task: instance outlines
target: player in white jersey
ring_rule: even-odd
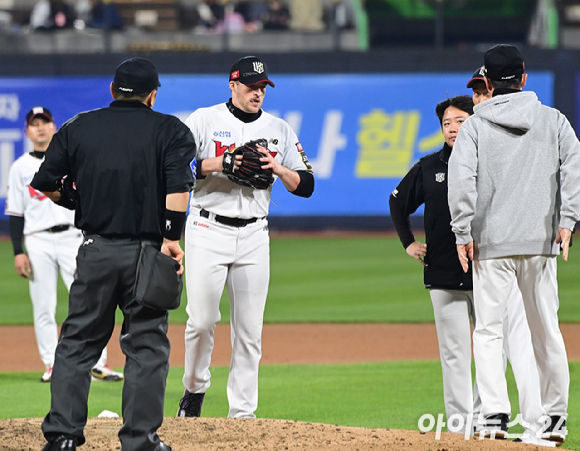
[[[233,183],[224,173],[224,154],[251,140],[266,139],[269,145],[263,159],[264,168],[271,168],[275,178],[280,180],[290,193],[303,197],[309,197],[315,188],[312,169],[295,133],[286,122],[261,110],[267,86],[275,87],[269,79],[266,66],[259,58],[248,56],[236,61],[230,71],[229,86],[232,93],[231,99],[226,103],[196,110],[186,121],[192,132],[198,148],[196,167],[197,182],[191,200],[185,235],[186,274],[188,319],[185,335],[186,346],[184,383],[185,393],[178,410],[178,416],[187,417],[200,416],[204,395],[210,385],[210,364],[214,341],[215,326],[220,320],[219,302],[225,285],[228,291],[230,302],[232,354],[227,389],[229,408],[228,416],[253,418],[258,404],[258,369],[261,356],[261,341],[263,318],[269,282],[269,238],[267,217],[272,189],[255,189]],[[243,157],[239,156],[234,164],[239,166]]]
[[[31,109],[26,116],[26,135],[32,141],[34,150],[21,156],[12,164],[9,174],[9,182],[5,213],[10,216],[10,232],[15,254],[15,268],[19,275],[29,279],[29,290],[33,308],[35,334],[41,359],[45,366],[45,372],[41,378],[41,382],[50,382],[58,336],[58,331],[55,318],[57,302],[57,282],[59,269],[65,286],[70,289],[76,268],[76,255],[82,240],[82,233],[74,227],[74,212],[66,209],[55,204],[43,194],[30,187],[30,182],[40,166],[47,148],[56,130],[52,114],[48,109],[39,106]],[[123,379],[123,375],[110,369],[107,364],[106,347],[98,363],[92,370],[93,380],[117,381]],[[25,237],[26,253],[22,245],[22,236]]]

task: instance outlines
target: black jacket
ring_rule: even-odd
[[[46,152],[45,160],[31,183],[34,188],[41,191],[55,191],[56,182],[64,176],[72,177],[79,195],[75,217],[75,226],[87,232],[109,237],[137,237],[161,240],[165,222],[166,194],[190,192],[194,184],[194,179],[190,165],[195,158],[196,148],[191,131],[176,117],[156,112],[142,103],[133,101],[113,101],[109,107],[81,113],[65,123],[54,136]]]
[[[424,278],[425,287],[462,290],[472,290],[472,279],[471,264],[468,273],[464,273],[458,258],[455,238],[450,225],[451,219],[447,199],[448,185],[447,180],[448,160],[452,150],[446,143],[440,151],[427,155],[419,160],[402,180],[390,196],[389,201],[391,216],[398,234],[405,249],[415,241],[410,225],[409,217],[424,203],[424,225],[426,238],[427,252],[425,259]]]

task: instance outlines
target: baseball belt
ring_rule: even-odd
[[[248,219],[232,218],[218,215],[214,215],[215,221],[222,224],[234,227],[244,227],[257,221],[263,218],[252,218]],[[200,209],[200,216],[204,217],[209,219],[211,213],[204,209]]]
[[[59,225],[46,229],[45,231],[52,233],[56,233],[65,231],[69,229],[71,227],[68,225]]]

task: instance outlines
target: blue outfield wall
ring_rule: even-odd
[[[465,86],[472,73],[402,74],[360,74],[282,75],[272,76],[277,88],[268,88],[264,105],[265,110],[286,120],[296,132],[315,170],[316,188],[311,199],[304,199],[288,194],[280,182],[274,185],[270,210],[272,220],[292,216],[296,218],[323,217],[384,217],[389,215],[388,196],[412,165],[422,156],[439,149],[443,142],[439,123],[434,111],[436,104],[448,97],[472,93]],[[19,156],[30,149],[30,143],[24,135],[24,116],[31,107],[41,105],[51,108],[58,126],[81,111],[107,106],[112,99],[109,91],[110,77],[0,78],[0,212],[4,211],[9,165]],[[224,75],[180,75],[160,74],[161,86],[154,110],[176,115],[183,120],[195,109],[226,101],[230,94]],[[530,72],[528,84],[524,90],[534,90],[543,104],[553,106],[554,75],[547,72]]]

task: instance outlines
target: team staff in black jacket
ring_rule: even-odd
[[[191,132],[178,118],[152,111],[160,84],[156,68],[145,58],[132,58],[118,65],[111,88],[114,101],[108,107],[79,114],[64,124],[54,136],[46,153],[45,161],[30,184],[58,203],[67,203],[69,208],[76,208],[75,226],[83,231],[85,236],[77,258],[77,273],[70,291],[68,316],[63,324],[53,369],[51,387],[51,409],[41,426],[48,442],[43,451],[71,451],[85,442],[83,431],[87,418],[87,404],[90,382],[90,371],[113,332],[117,305],[124,315],[120,344],[126,357],[123,396],[123,425],[119,433],[123,451],[166,451],[171,449],[160,440],[156,432],[162,423],[170,344],[167,335],[167,311],[150,309],[139,304],[132,295],[142,240],[151,244],[181,263],[184,254],[179,245],[189,196],[195,182],[190,166],[195,156],[196,149]],[[77,195],[72,197],[66,188],[72,181],[76,186]]]
[[[444,388],[444,400],[448,424],[453,419],[454,431],[464,433],[467,424],[472,424],[472,416],[479,403],[476,386],[472,388],[471,365],[471,333],[470,318],[473,319],[472,272],[464,273],[457,257],[455,238],[450,226],[451,219],[447,199],[447,163],[458,132],[462,124],[473,112],[473,100],[467,96],[457,96],[443,101],[436,106],[436,112],[441,124],[445,142],[442,149],[420,159],[403,179],[390,196],[389,201],[391,216],[400,239],[408,254],[423,264],[425,287],[429,289],[434,311],[442,367]],[[409,218],[423,203],[426,244],[415,241]]]

